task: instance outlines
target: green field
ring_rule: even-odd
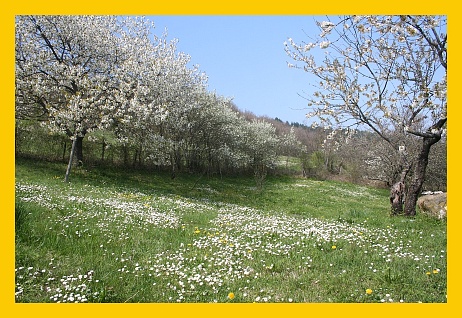
[[[99,168],[73,170],[70,183],[63,183],[65,164],[16,159],[16,191],[15,254],[16,302],[262,302],[334,302],[341,303],[374,302],[446,302],[447,288],[447,221],[431,219],[419,213],[413,218],[389,217],[388,191],[345,183],[288,177],[269,176],[262,190],[256,187],[253,177],[211,177],[183,174],[172,180],[169,175],[157,172]]]

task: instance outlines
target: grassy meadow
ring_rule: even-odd
[[[447,286],[446,221],[432,219],[418,213],[415,218],[389,217],[388,190],[330,181],[316,181],[302,178],[269,176],[262,189],[257,189],[253,177],[211,177],[183,174],[172,180],[169,174],[145,171],[129,171],[113,168],[77,168],[72,171],[69,184],[63,182],[65,164],[16,159],[15,284],[15,302],[143,302],[147,303],[272,302],[361,303],[365,302],[408,303],[424,302],[437,303],[446,302]]]

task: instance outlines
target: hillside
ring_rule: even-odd
[[[344,183],[285,177],[269,177],[262,190],[256,189],[253,178],[208,178],[195,175],[182,175],[173,180],[166,174],[109,169],[77,169],[69,185],[62,181],[63,164],[39,162],[20,159],[16,163],[16,302],[338,302],[446,302],[446,223],[419,215],[414,219],[389,216],[388,191]]]

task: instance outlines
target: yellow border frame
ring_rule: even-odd
[[[448,303],[444,304],[247,304],[16,304],[14,297],[14,159],[14,16],[22,14],[113,14],[136,15],[315,15],[338,14],[440,14],[448,16],[448,31],[450,35],[451,50],[455,55],[450,55],[451,67],[449,73],[449,112],[454,121],[449,121],[448,127],[457,126],[455,118],[459,117],[458,96],[453,93],[461,75],[460,62],[456,57],[461,41],[458,29],[458,10],[454,2],[419,0],[406,1],[400,0],[391,0],[376,2],[361,0],[347,1],[341,0],[321,1],[293,0],[288,2],[276,1],[257,1],[243,0],[225,1],[209,0],[192,1],[182,0],[157,2],[142,0],[123,0],[97,1],[93,0],[65,1],[48,0],[44,1],[18,0],[3,0],[0,16],[1,48],[1,80],[2,113],[0,117],[1,149],[5,155],[1,157],[0,193],[2,206],[1,233],[2,253],[0,263],[0,302],[3,316],[14,317],[43,315],[52,316],[63,314],[67,317],[83,317],[94,316],[107,317],[124,316],[128,317],[144,315],[151,316],[190,316],[216,315],[220,317],[265,316],[338,316],[372,317],[378,314],[406,316],[431,317],[444,316],[454,310],[458,310],[459,283],[460,279],[457,269],[457,226],[460,220],[457,209],[460,200],[455,195],[460,174],[457,167],[457,143],[460,132],[452,128],[448,141],[448,181],[450,192],[449,196],[448,249]]]

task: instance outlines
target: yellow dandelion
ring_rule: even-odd
[[[229,293],[227,297],[231,300],[233,300],[235,298],[235,294],[231,292],[232,293]]]
[[[433,272],[433,274],[438,274],[440,270],[438,269],[434,269]]]
[[[431,275],[431,272],[426,272],[426,275],[429,275],[427,276]]]
[[[372,289],[366,289],[366,294],[368,295],[372,294],[373,290],[372,292]]]
[[[332,249],[336,249],[337,248],[334,244],[332,247]]]

